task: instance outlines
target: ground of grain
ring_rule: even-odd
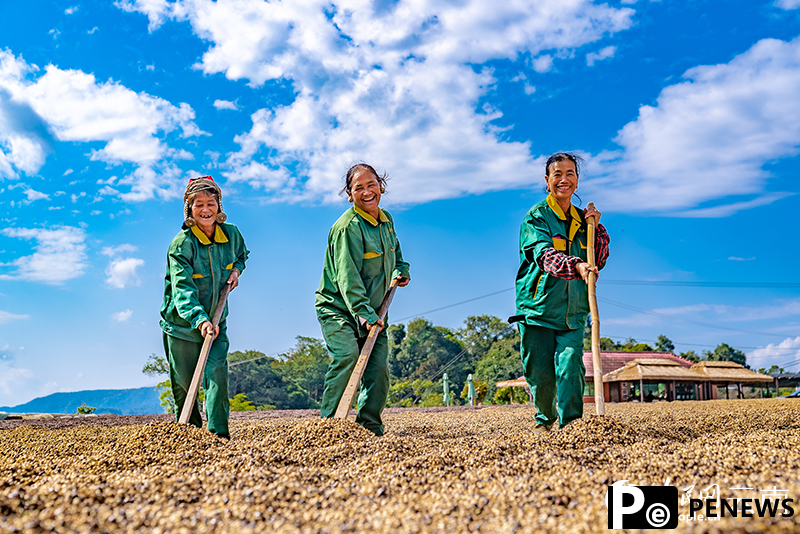
[[[608,406],[605,418],[590,414],[561,430],[545,434],[533,433],[535,410],[525,407],[495,407],[455,410],[398,410],[385,413],[387,434],[379,439],[351,422],[280,416],[232,420],[232,440],[221,440],[201,430],[160,419],[144,424],[125,424],[126,418],[94,418],[91,425],[38,426],[41,421],[6,426],[0,433],[0,532],[285,532],[290,533],[403,532],[605,532],[608,515],[603,503],[608,484],[621,480],[640,485],[675,485],[682,491],[692,485],[694,494],[717,483],[723,497],[759,497],[764,490],[778,488],[800,505],[800,400],[769,400],[684,402]],[[800,510],[791,518],[725,518],[720,521],[680,522],[677,532],[800,532]]]

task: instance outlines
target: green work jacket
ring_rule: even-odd
[[[320,285],[316,292],[315,305],[319,315],[332,314],[343,315],[355,328],[363,328],[359,318],[373,325],[378,319],[377,312],[393,278],[400,277],[410,278],[409,264],[403,261],[400,245],[394,230],[393,219],[387,211],[380,210],[380,220],[376,221],[372,216],[356,207],[351,207],[339,218],[330,230]]]
[[[217,223],[213,242],[197,226],[182,229],[172,241],[168,251],[164,293],[160,324],[164,332],[171,336],[190,341],[203,342],[199,327],[204,321],[210,321],[223,286],[233,269],[243,272],[249,252],[237,227],[231,224]],[[228,308],[226,303],[220,321],[220,329],[224,331]]]
[[[589,310],[587,284],[582,280],[567,280],[553,276],[542,269],[538,261],[546,248],[552,247],[561,252],[587,261],[587,226],[582,212],[571,205],[569,216],[565,214],[553,197],[549,194],[546,199],[533,206],[523,220],[520,233],[520,266],[516,279],[516,315],[509,320],[560,330],[584,328]]]

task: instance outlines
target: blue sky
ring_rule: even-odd
[[[240,287],[232,294],[229,327],[232,350],[286,351],[298,335],[320,337],[313,307],[328,229],[348,204],[337,194],[346,168],[365,159],[392,177],[382,205],[392,211],[414,281],[396,297],[391,315],[398,320],[423,314],[435,323],[455,328],[470,314],[513,315],[513,293],[519,224],[528,208],[543,197],[543,160],[555,150],[576,150],[587,159],[579,190],[583,203],[594,201],[611,236],[611,257],[598,285],[603,335],[651,341],[665,333],[681,351],[709,349],[724,341],[745,351],[753,368],[777,363],[800,369],[800,287],[794,269],[797,233],[793,226],[800,159],[800,1],[592,2],[588,0],[490,1],[369,1],[126,0],[75,2],[0,2],[0,405],[14,405],[51,392],[151,385],[140,371],[149,354],[162,352],[158,321],[167,246],[182,222],[181,194],[188,177],[210,173],[222,184],[229,221],[239,226],[252,253]],[[432,312],[425,312],[496,292],[493,296]]]

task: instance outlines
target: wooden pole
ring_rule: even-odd
[[[605,415],[605,401],[604,396],[602,364],[600,350],[600,322],[596,296],[596,282],[597,278],[594,272],[590,272],[588,279],[588,294],[591,317],[591,340],[593,364],[594,384],[594,391],[596,410],[598,415]],[[587,219],[588,228],[587,249],[587,259],[589,264],[594,267],[596,263],[595,254],[595,218],[591,217]],[[593,204],[589,203],[587,208],[592,208]]]
[[[346,419],[353,402],[366,366],[368,362],[376,341],[381,329],[377,323],[370,328],[367,339],[364,344],[344,392],[337,407],[334,417],[336,419]],[[378,315],[379,319],[383,320],[387,312],[392,300],[397,287],[398,279],[394,278],[391,283],[390,287],[385,296],[378,311]]]
[[[227,299],[231,289],[231,285],[226,282],[221,292],[211,321],[214,328],[205,338],[187,395],[183,405],[179,419],[180,424],[188,424],[194,406],[196,401],[208,356],[214,337],[213,331],[218,325]]]

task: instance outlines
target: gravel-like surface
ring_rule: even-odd
[[[694,484],[694,497],[711,484],[718,484],[723,497],[759,497],[762,490],[780,488],[793,500],[798,513],[788,518],[727,518],[714,522],[680,522],[678,532],[800,532],[800,400],[721,401],[610,405],[604,418],[588,415],[556,433],[533,434],[535,411],[527,407],[485,407],[481,409],[386,410],[387,435],[379,439],[351,422],[318,419],[314,410],[294,414],[261,412],[232,420],[232,440],[221,440],[200,429],[174,424],[161,415],[147,425],[127,417],[82,418],[89,425],[49,428],[34,425],[72,420],[26,421],[0,431],[0,532],[372,532],[606,532],[608,514],[602,502],[609,483],[624,480],[640,485],[664,485],[667,479],[681,490]]]

